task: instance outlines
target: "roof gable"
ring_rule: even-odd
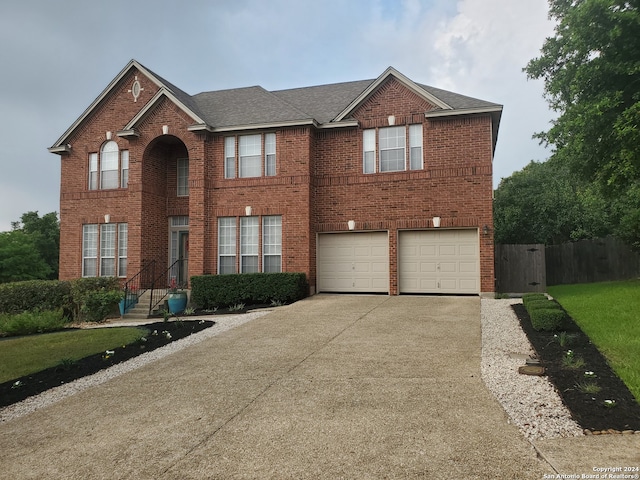
[[[63,153],[67,152],[71,149],[67,144],[68,139],[91,115],[109,96],[110,94],[131,71],[135,69],[146,77],[160,89],[156,94],[141,110],[128,125],[132,125],[136,119],[139,120],[144,117],[163,95],[169,98],[187,113],[194,118],[194,121],[198,121],[200,116],[189,95],[183,91],[154,73],[135,60],[133,58],[107,86],[80,116],[48,150],[53,153]]]
[[[411,91],[421,97],[427,102],[441,109],[451,110],[452,107],[439,98],[422,88],[392,67],[388,68],[345,108],[332,120],[336,121],[340,121],[352,114],[356,109],[369,99],[382,84],[391,76],[392,76]]]
[[[123,87],[121,82],[135,69],[150,80],[158,89],[153,97],[129,119],[119,135],[126,136],[136,135],[135,128],[164,98],[169,99],[194,120],[194,124],[187,128],[191,131],[205,131],[218,132],[300,125],[313,125],[319,128],[330,128],[359,125],[353,118],[354,112],[374,95],[391,77],[430,106],[423,114],[428,118],[432,118],[480,113],[487,113],[492,116],[495,142],[502,109],[500,105],[414,82],[390,66],[376,79],[347,82],[275,91],[268,91],[260,86],[205,92],[192,96],[145,67],[135,60],[131,60],[84,112],[55,143],[48,151],[61,154],[71,150],[67,140],[109,96],[114,89]]]

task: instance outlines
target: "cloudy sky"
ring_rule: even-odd
[[[494,186],[533,160],[545,160],[550,153],[531,138],[533,133],[547,129],[553,116],[543,99],[541,82],[527,80],[522,68],[538,54],[545,38],[553,33],[546,0],[191,0],[114,0],[98,2],[83,0],[6,0],[0,3],[0,136],[2,172],[0,176],[0,231],[6,231],[24,212],[37,210],[41,214],[59,210],[60,157],[47,151],[132,58],[189,93],[256,85],[272,90],[376,78],[390,65],[415,81],[504,105],[494,165]]]

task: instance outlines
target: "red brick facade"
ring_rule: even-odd
[[[347,222],[355,219],[357,231],[386,231],[389,236],[389,294],[398,295],[397,232],[408,229],[433,229],[432,217],[442,217],[441,228],[477,228],[479,233],[480,289],[482,293],[494,292],[492,193],[493,119],[489,112],[429,118],[424,114],[435,107],[391,75],[382,82],[375,91],[351,112],[352,126],[321,128],[312,124],[236,130],[189,130],[195,119],[167,96],[160,98],[137,121],[134,135],[120,133],[159,92],[158,81],[133,65],[63,139],[66,148],[61,153],[61,230],[60,279],[70,279],[82,276],[83,224],[103,224],[108,213],[110,223],[128,223],[128,277],[136,273],[146,261],[155,260],[161,265],[168,265],[169,219],[174,216],[189,216],[189,275],[214,274],[218,271],[218,217],[245,217],[245,207],[251,206],[253,216],[282,215],[282,271],[306,273],[313,293],[316,283],[316,239],[320,233],[348,231]],[[395,125],[422,124],[424,169],[363,174],[363,130],[389,126],[389,115],[395,116]],[[276,133],[277,175],[252,178],[224,178],[225,137],[250,133]],[[127,188],[88,190],[88,154],[100,151],[109,131],[121,150],[129,150],[129,180]],[[189,196],[177,195],[177,158],[189,158]],[[131,86],[137,77],[143,89],[136,100],[132,97]]]

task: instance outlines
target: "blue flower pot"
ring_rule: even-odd
[[[188,299],[186,292],[178,292],[174,293],[169,293],[167,302],[169,310],[172,314],[178,314],[183,312],[186,308]]]

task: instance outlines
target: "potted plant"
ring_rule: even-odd
[[[169,311],[174,314],[178,314],[183,312],[186,308],[188,299],[186,291],[179,289],[176,281],[175,277],[172,277],[169,288],[168,298],[167,302]]]

